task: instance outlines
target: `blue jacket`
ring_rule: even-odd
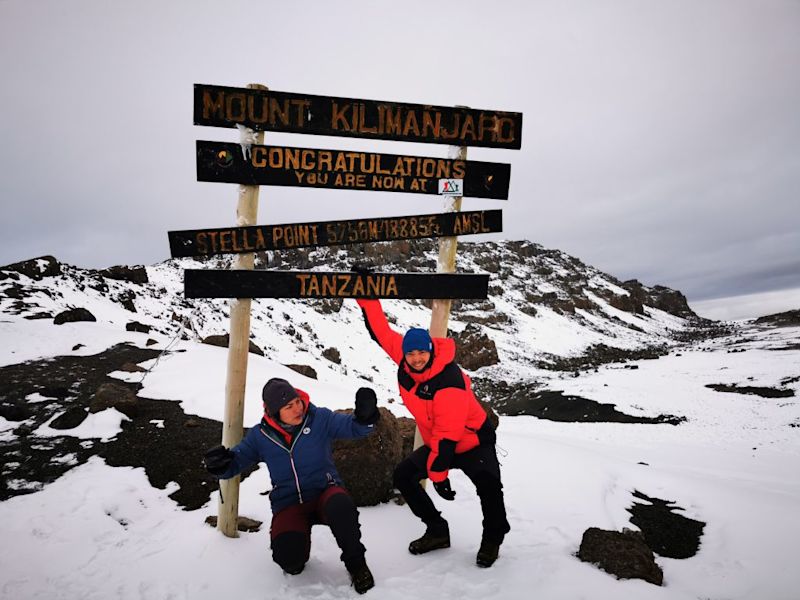
[[[229,468],[220,478],[225,479],[233,477],[257,462],[266,462],[272,482],[270,497],[273,514],[291,505],[310,501],[316,498],[330,485],[342,485],[341,478],[336,469],[332,455],[332,440],[339,438],[353,438],[364,437],[374,431],[374,425],[363,425],[356,422],[352,414],[336,413],[324,407],[317,407],[309,402],[304,420],[298,432],[289,444],[283,435],[263,419],[260,424],[251,428],[241,443],[232,448],[234,459]]]

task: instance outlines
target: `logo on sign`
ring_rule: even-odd
[[[463,196],[463,179],[439,179],[439,194],[446,196]]]

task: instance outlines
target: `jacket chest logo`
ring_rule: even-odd
[[[307,435],[311,433],[311,428],[309,427],[305,427],[302,431],[302,433]]]
[[[416,395],[420,398],[424,400],[432,400],[435,391],[432,387],[429,382],[424,382],[417,387]]]

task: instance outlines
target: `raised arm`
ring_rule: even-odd
[[[357,303],[362,310],[367,328],[371,336],[383,349],[395,363],[400,364],[403,358],[402,347],[402,342],[403,336],[392,328],[387,320],[379,300],[361,299],[357,299]]]

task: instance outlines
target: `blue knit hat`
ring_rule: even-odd
[[[413,328],[408,330],[403,339],[402,346],[403,353],[406,354],[415,350],[430,352],[432,351],[432,340],[427,330],[419,328]]]

